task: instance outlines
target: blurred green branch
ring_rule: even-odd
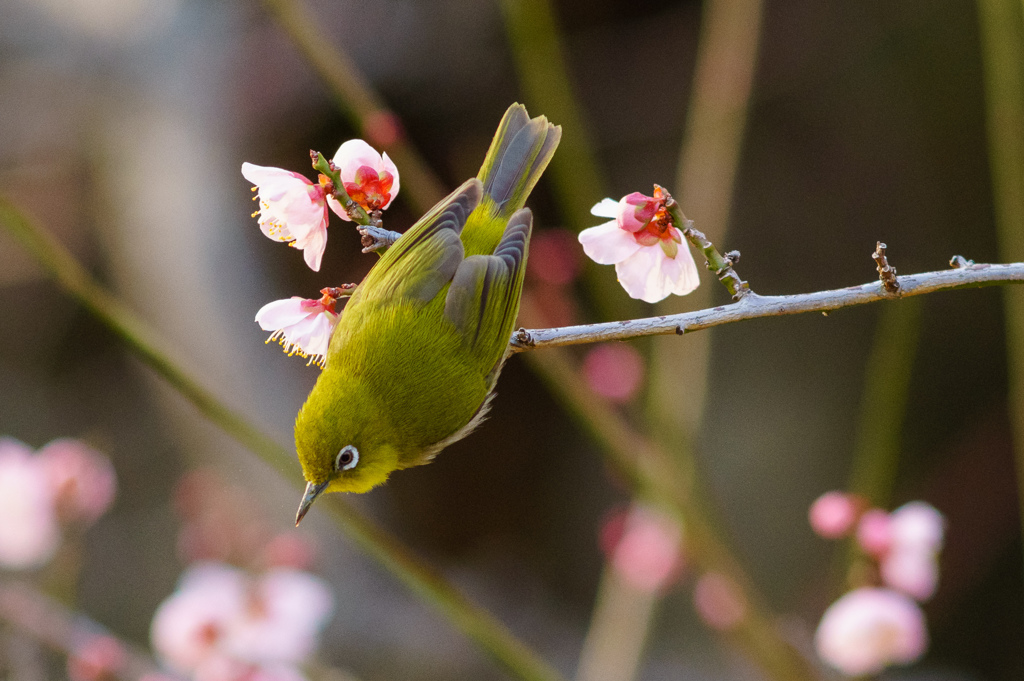
[[[862,496],[875,506],[884,508],[889,505],[893,484],[897,473],[904,421],[908,402],[910,381],[920,338],[922,301],[911,299],[899,305],[884,306],[880,312],[865,372],[865,382],[861,397],[860,415],[855,438],[852,468],[847,491]]]
[[[1024,260],[1024,17],[1021,0],[978,0],[989,154],[995,220],[1001,257],[1008,260]],[[1004,300],[1009,387],[1009,414],[1013,433],[1022,524],[1021,529],[1024,535],[1024,290],[1005,290]]]
[[[0,220],[9,232],[66,291],[126,343],[129,348],[212,421],[278,471],[296,470],[293,453],[262,432],[244,417],[228,407],[171,359],[157,333],[99,285],[64,248],[5,199],[0,196]],[[516,677],[531,681],[560,681],[560,675],[515,637],[489,613],[468,600],[435,571],[423,562],[388,533],[360,513],[340,495],[332,495],[325,500],[333,519],[366,553],[376,560],[423,600],[434,606],[455,626]],[[283,472],[300,490],[303,482]]]

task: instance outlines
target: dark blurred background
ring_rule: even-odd
[[[177,356],[214,391],[287,444],[293,417],[318,372],[271,346],[251,319],[264,302],[358,279],[373,263],[347,225],[335,221],[321,273],[258,232],[242,161],[307,173],[309,148],[329,154],[355,134],[328,90],[258,3],[187,0],[0,0],[0,191],[34,215],[177,349]],[[861,284],[876,277],[870,254],[879,239],[902,274],[944,268],[954,253],[982,262],[998,261],[986,150],[977,21],[974,4],[963,0],[836,3],[767,2],[725,248],[743,251],[740,272],[760,294],[794,293]],[[298,500],[293,488],[223,435],[128,353],[121,343],[55,287],[13,242],[0,232],[0,431],[37,447],[57,436],[83,437],[113,456],[122,488],[116,508],[89,535],[78,596],[81,609],[130,639],[146,642],[151,614],[180,573],[169,494],[179,474],[198,465],[215,465],[283,528],[290,523]],[[403,473],[358,501],[561,669],[571,673],[587,626],[602,563],[597,536],[603,517],[628,497],[610,477],[594,443],[519,357],[506,367],[491,418],[476,434],[452,447],[432,465]],[[807,641],[828,598],[832,545],[812,535],[805,518],[808,505],[819,493],[846,486],[878,305],[832,313],[746,322],[703,333],[712,337],[708,402],[696,441],[700,471],[731,542],[776,612],[785,613],[796,641]],[[939,593],[926,607],[934,642],[925,661],[891,679],[1016,679],[1024,676],[1021,561],[999,288],[929,294],[922,305],[893,504],[923,497],[947,515],[948,534]],[[474,0],[311,1],[317,24],[356,61],[449,188],[475,173],[501,113],[515,100],[543,114],[520,90],[498,5]],[[611,197],[675,181],[695,58],[702,3],[652,0],[574,2],[556,2],[571,79]],[[339,607],[320,656],[363,679],[501,679],[487,659],[313,512],[303,528],[321,541],[321,569],[335,585]],[[756,679],[751,667],[707,632],[694,613],[686,578],[660,608],[642,679]],[[541,233],[567,225],[548,184],[542,183],[532,201]],[[417,216],[401,193],[385,224],[403,231]],[[601,310],[581,294],[576,321],[599,321]],[[639,424],[645,408],[627,407]],[[298,467],[279,472],[294,481]]]

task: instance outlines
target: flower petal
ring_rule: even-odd
[[[606,198],[593,206],[590,213],[598,217],[615,218],[618,216],[619,202],[610,198]]]
[[[586,255],[599,264],[616,264],[636,253],[641,247],[631,234],[619,228],[615,220],[595,227],[586,229],[579,233],[578,238]]]
[[[381,155],[362,139],[354,139],[347,141],[340,146],[333,159],[334,164],[338,167],[343,182],[354,182],[357,170],[362,166],[368,166],[377,171],[385,169]]]
[[[302,302],[307,299],[296,296],[286,299],[277,300],[265,305],[257,312],[255,320],[264,331],[274,331],[298,323],[310,314],[302,308]]]
[[[385,151],[382,155],[382,170],[391,175],[392,180],[392,184],[389,191],[390,197],[388,201],[380,208],[385,209],[391,204],[398,193],[400,188],[399,173],[396,165],[388,156]]]

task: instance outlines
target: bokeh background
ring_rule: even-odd
[[[176,358],[218,395],[287,445],[294,416],[318,371],[284,355],[251,320],[264,302],[359,279],[373,263],[349,225],[334,222],[322,271],[311,273],[298,255],[259,234],[242,161],[306,172],[310,148],[329,154],[359,131],[265,5],[191,0],[0,0],[0,192],[31,214],[163,335]],[[999,262],[989,169],[977,8],[968,0],[830,2],[765,2],[746,119],[724,223],[708,230],[744,254],[738,270],[760,294],[796,293],[863,283],[876,277],[870,254],[880,239],[900,273],[943,269],[955,253],[980,262]],[[856,450],[865,447],[864,396],[883,305],[745,323],[633,346],[645,360],[640,386],[616,407],[642,432],[684,429],[710,509],[792,641],[807,646],[821,611],[837,593],[835,546],[813,535],[806,520],[808,504],[825,490],[847,487]],[[273,470],[235,444],[132,356],[116,338],[56,287],[13,241],[0,231],[0,432],[37,447],[58,436],[81,437],[113,457],[121,485],[117,506],[86,536],[73,605],[124,637],[146,645],[152,613],[182,571],[171,492],[183,472],[212,465],[277,527],[292,523],[298,466]],[[386,486],[355,500],[568,675],[573,672],[592,611],[604,560],[597,539],[603,520],[630,497],[606,466],[596,440],[521,356],[506,367],[490,420],[430,466],[399,473]],[[1016,679],[1024,675],[1022,562],[1000,288],[947,292],[885,306],[906,343],[898,362],[910,383],[897,420],[898,466],[884,494],[889,506],[924,498],[945,513],[949,527],[939,592],[926,608],[934,643],[922,663],[890,674],[903,679]],[[349,55],[448,188],[475,174],[499,118],[513,100],[559,121],[527,87],[507,4],[466,0],[310,1],[309,9],[323,35]],[[682,199],[684,211],[702,228],[702,189],[677,185],[702,20],[709,10],[699,2],[564,0],[553,3],[579,121],[565,133],[591,146],[596,170],[576,187],[582,206],[661,183]],[[356,548],[316,509],[302,526],[319,544],[318,570],[332,582],[339,608],[321,646],[321,660],[360,679],[504,679],[473,645]],[[640,679],[752,679],[760,675],[737,650],[721,642],[696,616],[686,572],[657,608]],[[585,267],[581,276],[556,289],[535,266],[529,285],[548,305],[539,313],[554,324],[652,313],[652,307],[628,304],[610,268]],[[532,199],[539,236],[598,223],[546,178]],[[702,294],[672,303],[679,310],[727,302],[727,293],[704,272]],[[418,214],[403,192],[386,216],[385,226],[403,231]],[[542,264],[575,272],[572,241],[553,236],[550,243],[567,245]],[[697,173],[717,160],[690,158]]]

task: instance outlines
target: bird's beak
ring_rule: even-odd
[[[315,499],[328,487],[329,480],[319,484],[307,483],[304,494],[301,500],[296,516],[295,523],[297,527],[305,515],[306,515]]]

